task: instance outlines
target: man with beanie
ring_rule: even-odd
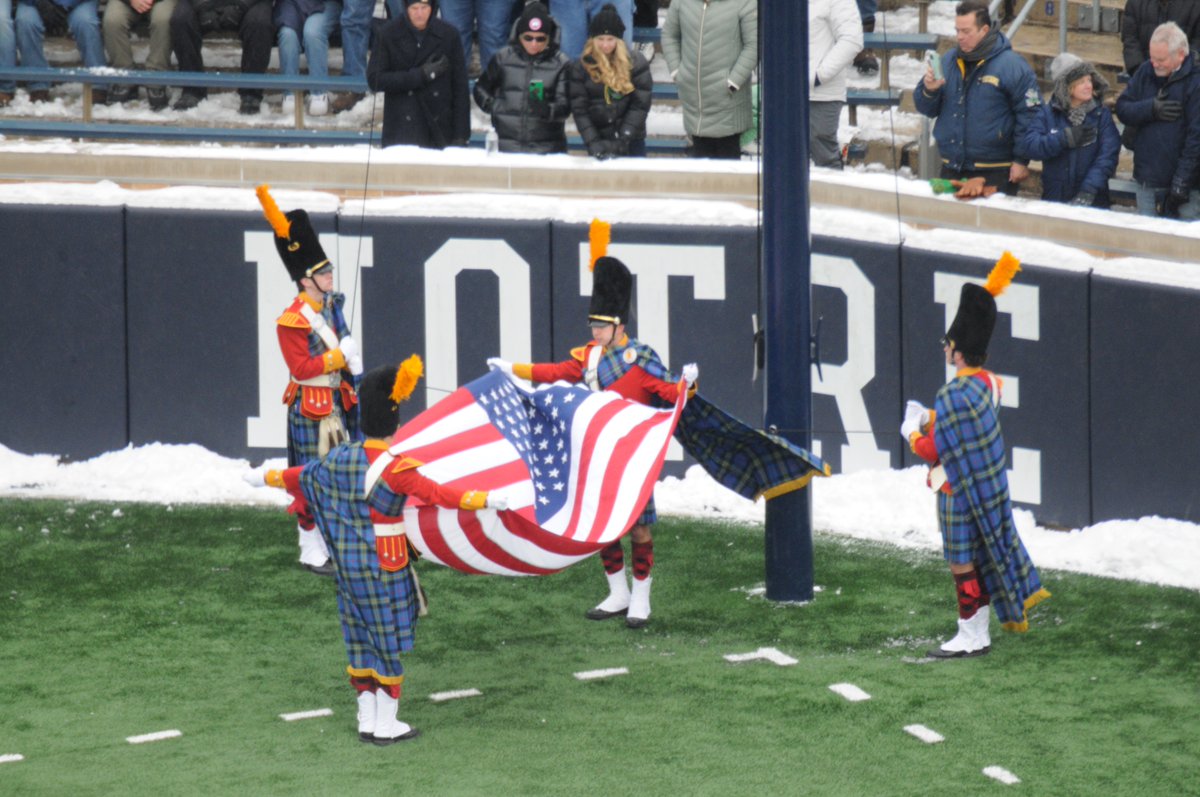
[[[419,731],[397,718],[404,672],[401,655],[412,650],[420,597],[410,564],[410,550],[401,519],[408,495],[427,504],[470,511],[488,508],[505,509],[508,502],[497,496],[489,503],[487,491],[453,489],[437,484],[417,471],[421,463],[388,448],[399,423],[399,403],[410,396],[423,370],[420,358],[414,355],[399,366],[378,367],[365,374],[362,384],[362,426],[366,440],[339,444],[323,459],[282,471],[250,471],[245,478],[250,484],[283,487],[295,500],[289,511],[311,513],[336,562],[338,606],[349,663],[346,669],[357,695],[359,739],[381,747],[418,736]]]
[[[470,113],[467,71],[457,31],[451,25],[436,17],[437,0],[406,0],[405,14],[384,26],[372,52],[367,73],[368,84],[372,91],[385,93],[382,143],[383,147],[404,144],[440,149],[450,146],[466,146],[470,136]]]
[[[623,25],[623,38],[628,49],[633,47],[632,32],[633,28],[634,0],[549,0],[549,10],[561,28],[561,51],[572,61],[577,60],[582,53],[588,34],[588,24],[601,10],[605,5],[613,5]]]
[[[480,108],[490,115],[502,152],[563,153],[567,151],[565,121],[570,112],[568,85],[569,59],[559,50],[559,27],[542,2],[532,2],[525,6],[514,26],[510,44],[495,54],[475,83],[474,98]]]
[[[936,120],[933,132],[942,159],[941,178],[961,181],[982,176],[984,184],[1015,196],[1021,182],[1029,176],[1028,159],[1024,151],[1026,133],[1041,102],[1036,75],[1023,57],[1013,51],[1007,38],[992,23],[986,0],[965,0],[957,5],[955,23],[957,46],[941,57],[943,77],[937,79],[932,68],[927,66],[924,80],[914,89],[914,105],[921,114]]]
[[[278,342],[290,376],[282,401],[288,406],[287,447],[289,467],[300,466],[324,457],[332,448],[346,440],[359,440],[358,399],[354,384],[362,372],[361,359],[343,314],[344,294],[333,292],[333,268],[304,209],[281,213],[265,184],[256,190],[275,235],[275,241],[280,257],[300,292],[276,321]],[[299,561],[305,568],[320,575],[333,575],[333,566],[321,535],[314,531],[314,520],[310,514],[298,513]]]
[[[679,397],[679,380],[670,373],[652,348],[628,336],[625,329],[629,318],[633,279],[628,267],[615,257],[601,256],[593,260],[593,286],[588,318],[593,340],[572,351],[568,360],[550,364],[516,364],[497,358],[488,359],[488,365],[523,379],[541,383],[563,381],[586,384],[592,391],[611,390],[630,400],[651,406],[664,407],[673,405]],[[619,540],[601,550],[601,557],[609,588],[609,595],[585,615],[588,619],[603,620],[624,615],[627,628],[638,629],[645,625],[650,613],[651,572],[654,560],[651,526],[657,521],[652,494],[630,532],[633,566],[632,592],[624,568],[624,554]],[[607,225],[593,221],[593,253],[607,247]],[[683,376],[689,387],[689,394],[694,393],[697,374],[696,365],[685,366]]]
[[[983,369],[996,319],[996,300],[1021,266],[1007,251],[989,274],[986,284],[964,283],[955,317],[942,341],[946,364],[956,369],[955,377],[939,389],[932,412],[913,400],[908,403],[900,431],[914,453],[931,464],[928,486],[937,491],[938,518],[945,555],[955,582],[959,611],[958,634],[928,654],[935,659],[982,656],[990,651],[989,603],[1006,631],[1028,631],[1027,610],[1049,596],[1020,539],[1013,518],[1006,472],[1005,446],[997,414],[1002,386],[1000,377]]]

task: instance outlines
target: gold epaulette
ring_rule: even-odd
[[[571,358],[582,362],[586,361],[588,347],[586,346],[571,349],[570,354]]]
[[[310,329],[310,325],[303,315],[291,310],[287,310],[276,321],[277,325],[290,328],[303,329]]]
[[[395,466],[391,472],[394,473],[398,473],[403,471],[417,468],[424,464],[424,463],[408,456],[397,458]]]

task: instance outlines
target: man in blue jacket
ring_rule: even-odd
[[[1150,58],[1139,66],[1116,104],[1117,115],[1126,126],[1126,142],[1132,135],[1138,213],[1149,216],[1158,215],[1189,220],[1200,218],[1200,192],[1194,191],[1200,158],[1200,73],[1186,35],[1174,22],[1168,22],[1158,27],[1152,35],[1149,48]]]
[[[956,7],[955,29],[958,45],[943,56],[941,63],[943,78],[936,77],[933,68],[927,68],[925,78],[914,90],[914,104],[920,113],[936,120],[933,133],[942,158],[941,177],[958,180],[982,177],[985,183],[1013,196],[1017,193],[1019,183],[1028,176],[1027,159],[1023,150],[1025,133],[1041,101],[1035,73],[1023,57],[1013,51],[1008,39],[992,24],[986,0],[965,0]]]

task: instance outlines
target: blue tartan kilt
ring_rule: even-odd
[[[657,519],[656,509],[653,495],[651,495],[634,525],[644,525],[648,526],[656,523]]]
[[[976,562],[981,552],[982,540],[974,521],[974,517],[965,501],[959,502],[954,495],[938,490],[937,494],[938,520],[943,539],[943,554],[946,561],[952,564],[971,564]]]
[[[298,397],[288,408],[287,441],[288,467],[293,467],[306,464],[319,459],[319,435],[320,421],[311,419],[303,415],[300,408],[302,400]],[[335,406],[333,412],[341,417],[344,427],[347,419],[335,392]]]
[[[377,571],[372,568],[345,569],[338,567],[338,604],[351,675],[362,677],[372,673],[375,677],[398,678],[404,675],[401,654],[412,650],[418,606],[410,568],[406,567],[397,572]]]

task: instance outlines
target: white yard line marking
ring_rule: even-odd
[[[928,744],[938,743],[944,741],[944,737],[935,731],[921,724],[912,724],[904,727],[904,731],[924,742]]]
[[[1009,785],[1020,783],[1020,779],[1009,771],[1002,767],[993,765],[986,767],[982,770],[983,774],[1000,782]]]
[[[871,696],[860,688],[853,684],[847,683],[832,684],[828,688],[851,702],[857,702],[869,700]]]
[[[775,648],[765,647],[750,653],[736,654],[727,654],[723,657],[730,662],[736,663],[755,660],[765,660],[780,666],[789,666],[797,664],[798,660],[781,652]]]
[[[449,700],[465,698],[483,695],[478,689],[471,688],[469,689],[447,691],[429,694],[429,700],[436,702],[441,702]]]
[[[624,667],[612,668],[578,672],[574,673],[574,677],[579,680],[590,680],[628,674],[628,669]]]
[[[134,736],[127,737],[126,741],[132,744],[139,744],[167,739],[182,736],[182,732],[178,730],[167,730]]]
[[[333,712],[331,708],[322,708],[320,709],[289,713],[279,714],[280,718],[288,722],[326,716],[332,716]]]
[[[20,754],[5,754],[0,756],[0,764],[5,763],[13,763],[25,760],[24,756]]]

